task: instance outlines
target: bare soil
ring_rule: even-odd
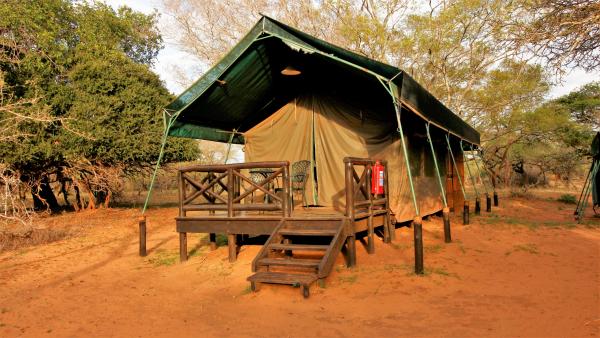
[[[545,198],[501,198],[501,206],[472,219],[471,225],[463,226],[458,218],[453,219],[453,243],[444,245],[442,225],[439,217],[424,221],[426,275],[413,275],[412,228],[397,228],[397,239],[391,246],[377,241],[375,255],[369,255],[359,244],[358,267],[347,270],[341,255],[333,272],[322,286],[312,285],[310,299],[303,299],[299,290],[288,286],[263,285],[258,293],[251,293],[245,278],[251,274],[250,264],[260,246],[244,246],[236,263],[228,264],[226,246],[209,252],[205,235],[193,234],[187,239],[193,256],[185,264],[178,263],[178,240],[174,228],[175,208],[154,209],[149,212],[149,255],[143,259],[137,256],[137,210],[127,209],[100,210],[50,217],[42,220],[46,227],[78,227],[77,235],[48,244],[0,253],[0,337],[27,336],[65,336],[76,337],[97,336],[294,337],[379,336],[520,337],[587,337],[600,335],[600,219],[589,218],[580,226],[572,222],[573,207]]]

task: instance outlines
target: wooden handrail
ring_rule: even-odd
[[[178,171],[183,172],[226,172],[229,168],[242,169],[249,169],[272,168],[289,167],[289,161],[274,161],[270,162],[250,162],[231,164],[224,164],[202,165],[192,165],[179,168]]]
[[[346,198],[346,214],[350,219],[354,219],[356,215],[356,209],[369,209],[366,214],[361,212],[361,217],[368,215],[375,214],[377,209],[381,210],[382,206],[385,210],[389,210],[388,181],[388,170],[387,161],[383,160],[349,157],[344,158],[345,168]],[[371,174],[373,165],[378,162],[384,166],[384,191],[383,196],[371,194]],[[360,177],[354,167],[364,167]]]
[[[284,217],[290,217],[293,206],[289,205],[290,182],[288,161],[276,161],[272,162],[253,162],[233,164],[213,165],[195,165],[179,168],[178,172],[179,190],[179,211],[180,217],[186,217],[186,212],[206,210],[212,213],[216,211],[227,211],[227,217],[236,217],[236,211],[281,211]],[[243,173],[242,169],[267,169],[274,169],[262,182],[256,183]],[[258,191],[264,193],[266,197],[264,203],[242,203],[246,197]],[[268,185],[278,180],[281,176],[283,184],[283,196],[279,196],[269,189]],[[195,179],[193,173],[206,173],[202,179]],[[191,194],[187,194],[188,187],[192,189]],[[202,201],[196,200],[203,197]]]

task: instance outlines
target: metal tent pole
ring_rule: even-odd
[[[577,216],[579,212],[579,210],[583,201],[583,197],[587,189],[588,184],[591,184],[590,177],[594,168],[595,164],[595,160],[592,160],[592,164],[591,164],[587,174],[586,179],[584,182],[584,185],[579,197],[576,207],[575,213],[573,213]]]
[[[175,118],[171,117],[169,118],[166,112],[163,109],[163,114],[164,130],[161,142],[161,145],[159,154],[153,173],[148,189],[147,195],[144,203],[141,216],[139,222],[139,256],[146,256],[146,218],[145,213],[148,207],[154,185],[161,162],[163,158],[168,135],[169,131],[172,126],[174,122]]]
[[[451,147],[448,134],[446,134],[446,139],[448,150],[450,154],[453,165],[455,169],[464,199],[463,214],[463,225],[465,225],[469,224],[469,203],[468,199],[462,180],[462,178],[458,169]]]
[[[594,181],[597,174],[600,168],[600,161],[595,161],[593,165],[593,168],[590,179],[590,184],[588,184],[584,194],[582,204],[580,209],[578,213],[577,222],[580,223],[583,219],[586,207],[587,207],[589,197],[592,190],[592,187],[595,186]]]
[[[427,138],[429,143],[434,164],[439,185],[441,195],[444,207],[443,210],[444,232],[445,242],[450,244],[451,240],[451,230],[450,225],[449,210],[446,195],[441,176],[434,147],[430,133],[430,127],[429,123],[425,123],[426,128]]]
[[[472,158],[476,165],[478,173],[479,178],[484,188],[486,196],[486,212],[491,212],[491,199],[486,185],[481,175],[481,169],[478,164],[477,159],[477,155]],[[473,145],[471,145],[471,151],[473,154],[474,150],[474,149]]]
[[[466,162],[464,150],[462,143],[462,140],[460,140],[460,145],[461,151],[463,155],[463,162],[466,163],[466,167],[474,189],[476,198],[475,201],[475,214],[478,215],[480,214],[480,200],[478,190],[477,192],[476,182],[473,176],[467,161]]]
[[[423,251],[422,222],[414,188],[414,187],[409,158],[401,122],[401,103],[397,100],[399,95],[397,86],[391,82],[388,82],[389,90],[392,97],[397,120],[398,129],[397,130],[399,134],[405,161],[411,195],[416,214],[413,220],[414,243],[415,259],[415,274],[424,274]]]
[[[233,139],[235,134],[237,133],[237,131],[236,129],[232,129],[234,130],[232,131],[228,142],[228,146],[225,159],[224,161],[224,165],[225,163],[226,165],[229,158],[231,148]]]

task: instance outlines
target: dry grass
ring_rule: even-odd
[[[18,228],[0,228],[0,252],[15,250],[27,247],[51,243],[70,237],[74,233],[67,228],[47,228],[37,229],[30,227],[20,227]]]

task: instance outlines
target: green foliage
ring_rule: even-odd
[[[149,68],[162,46],[162,39],[156,27],[157,14],[145,15],[124,7],[116,11],[106,4],[95,2],[78,2],[65,0],[25,1],[8,0],[0,3],[0,60],[0,82],[4,87],[0,94],[1,104],[22,103],[17,111],[0,110],[0,130],[10,130],[10,141],[0,145],[0,160],[12,170],[21,173],[23,180],[37,181],[39,177],[54,174],[80,182],[90,191],[110,189],[110,180],[121,175],[149,168],[157,159],[163,132],[162,107],[172,99],[162,82]],[[165,161],[191,160],[197,157],[197,149],[192,141],[170,140],[166,148]],[[15,111],[26,117],[21,122],[8,128],[15,120]],[[42,118],[35,118],[40,110],[47,113]]]
[[[595,131],[600,130],[600,82],[591,82],[572,92],[555,100],[555,102],[566,109],[574,120],[580,123],[591,125]]]
[[[571,194],[562,194],[557,200],[560,202],[567,204],[576,204],[577,202],[576,196],[575,196]]]

